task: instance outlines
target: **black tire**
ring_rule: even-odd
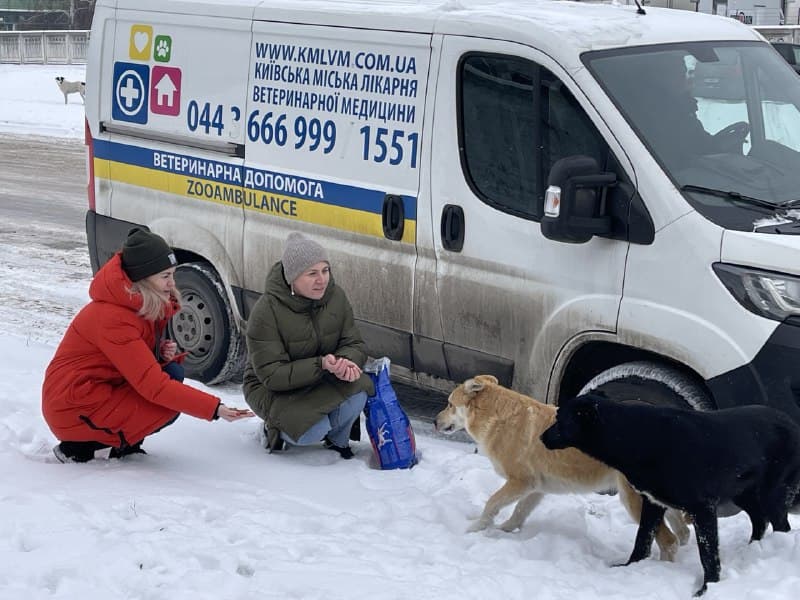
[[[610,368],[591,379],[581,390],[581,394],[593,391],[603,391],[610,397],[623,401],[640,401],[657,405],[663,405],[700,410],[712,410],[713,406],[705,390],[687,375],[674,368],[648,361],[637,361],[622,364]]]
[[[183,361],[187,377],[209,384],[221,383],[241,376],[246,355],[246,345],[236,323],[221,281],[216,273],[209,265],[202,263],[185,263],[177,267],[175,275],[176,285],[182,296],[182,310],[171,319],[168,329],[170,337],[176,341],[180,349],[189,353]]]

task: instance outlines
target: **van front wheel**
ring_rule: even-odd
[[[237,326],[222,283],[215,271],[207,264],[194,262],[179,265],[175,273],[176,286],[182,294],[181,309],[170,322],[168,329],[170,338],[176,341],[180,350],[188,352],[183,364],[186,370],[186,377],[210,384],[220,383],[241,375],[247,348]]]
[[[713,406],[705,390],[690,377],[677,369],[650,361],[634,361],[612,367],[598,374],[585,384],[580,393],[582,394],[594,391],[603,391],[611,398],[622,401],[638,400],[652,404],[699,410],[712,410]]]
[[[714,410],[715,407],[708,394],[699,383],[678,369],[650,361],[634,361],[612,367],[596,375],[581,389],[580,394],[596,391],[601,391],[614,400],[625,401],[641,401],[656,405],[669,406],[686,409],[703,410]],[[741,510],[730,501],[717,506],[717,516],[724,517],[734,515]]]

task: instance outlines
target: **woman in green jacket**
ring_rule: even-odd
[[[365,345],[355,324],[351,306],[343,290],[335,284],[326,252],[322,246],[298,233],[291,233],[286,241],[282,259],[273,266],[266,279],[266,290],[254,307],[248,321],[247,334],[248,362],[245,369],[243,389],[246,401],[255,413],[263,419],[267,448],[271,451],[284,449],[285,445],[310,445],[322,441],[325,447],[334,450],[347,460],[353,456],[349,443],[350,430],[364,407],[368,395],[373,393],[372,380],[360,370],[367,357]]]

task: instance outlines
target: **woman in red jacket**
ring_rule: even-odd
[[[232,421],[253,416],[253,412],[226,407],[219,398],[183,384],[183,367],[175,361],[177,348],[175,342],[162,339],[168,321],[180,308],[180,294],[175,287],[174,274],[177,261],[172,250],[160,236],[139,228],[130,231],[122,250],[116,254],[96,273],[89,290],[91,301],[74,318],[47,369],[43,385],[42,408],[45,420],[60,442],[52,451],[61,462],[88,462],[97,450],[111,447],[110,456],[116,457],[145,452],[140,448],[144,438],[174,421],[181,412],[207,420],[221,419]]]

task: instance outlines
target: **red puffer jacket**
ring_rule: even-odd
[[[95,441],[118,447],[125,444],[135,444],[182,413],[208,420],[212,420],[220,401],[216,397],[171,379],[162,369],[155,356],[154,349],[167,321],[179,308],[175,302],[164,319],[153,323],[137,315],[142,303],[142,296],[130,294],[131,281],[122,269],[121,254],[116,254],[97,272],[90,286],[89,293],[91,300],[74,318],[46,371],[42,393],[42,407],[44,418],[59,441]]]

